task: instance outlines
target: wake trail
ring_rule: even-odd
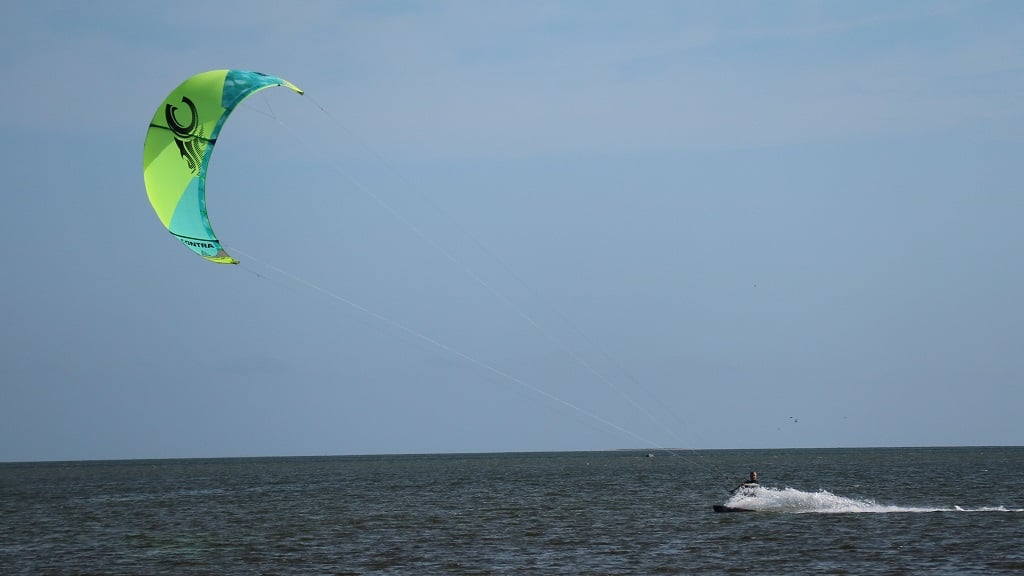
[[[955,505],[951,506],[905,506],[879,503],[873,500],[851,498],[838,495],[823,489],[815,492],[807,492],[792,488],[759,487],[745,490],[731,497],[724,505],[731,507],[748,509],[759,512],[847,514],[864,513],[922,513],[945,512],[999,512],[1024,513],[1024,509],[999,506],[966,508]]]

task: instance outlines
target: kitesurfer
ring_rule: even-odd
[[[759,487],[758,476],[757,471],[751,471],[748,479],[744,481],[731,492],[734,494],[740,490],[745,488],[749,489]]]

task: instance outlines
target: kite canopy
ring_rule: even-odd
[[[192,76],[171,92],[157,110],[149,126],[144,146],[144,177],[148,198],[163,225],[187,247],[210,261],[226,264],[238,264],[222,247],[212,229],[206,208],[205,183],[208,164],[219,133],[225,121],[238,104],[253,93],[272,86],[284,86],[300,94],[304,92],[284,79],[256,72],[236,70],[214,70]]]

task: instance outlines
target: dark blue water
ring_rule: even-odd
[[[1024,574],[1024,448],[933,448],[919,449],[753,450],[749,451],[617,452],[133,461],[0,464],[0,574],[770,574]],[[728,493],[753,468],[761,473],[762,487],[753,498],[731,501],[760,511],[746,514],[714,514],[711,507],[731,499]]]

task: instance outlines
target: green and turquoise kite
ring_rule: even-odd
[[[238,264],[236,260],[225,252],[212,229],[206,208],[205,185],[207,169],[214,146],[223,124],[234,109],[246,98],[257,91],[274,86],[284,86],[300,94],[304,92],[284,79],[255,72],[235,70],[214,70],[192,76],[171,92],[157,110],[149,126],[144,146],[144,179],[149,200],[163,225],[187,247],[210,261],[225,264]]]

